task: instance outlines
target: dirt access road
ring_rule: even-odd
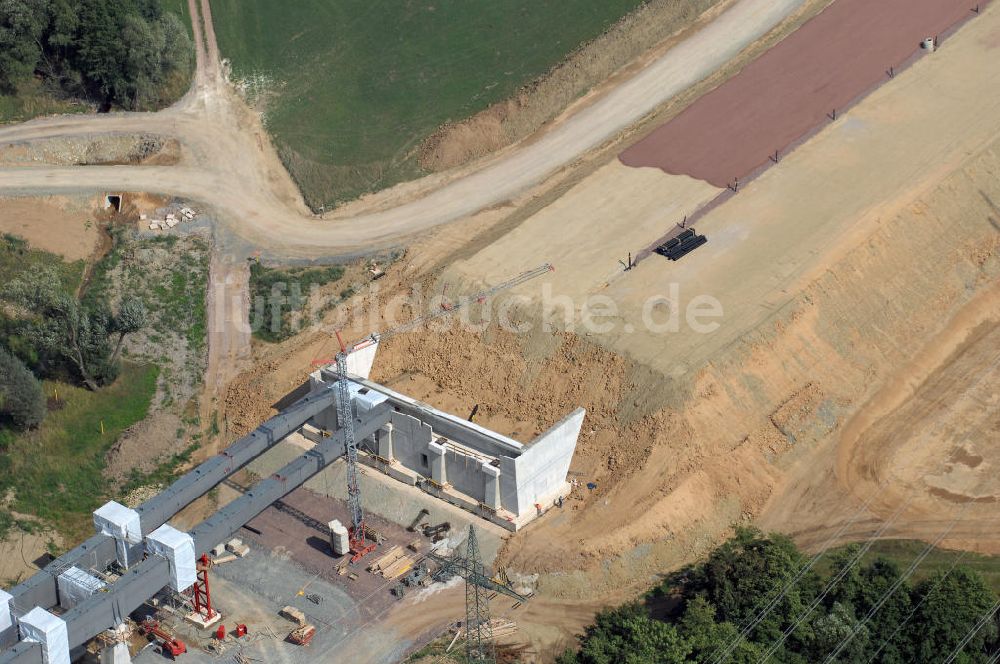
[[[798,9],[805,0],[741,0],[719,17],[593,103],[554,125],[543,135],[487,161],[477,169],[417,198],[391,208],[373,211],[365,203],[349,206],[321,219],[311,214],[277,157],[256,115],[248,110],[229,87],[221,70],[208,1],[200,0],[200,11],[194,0],[189,0],[197,46],[197,72],[194,87],[177,105],[155,114],[118,113],[104,116],[60,117],[38,120],[0,130],[0,142],[14,143],[72,136],[141,132],[173,137],[181,141],[184,155],[177,166],[117,166],[0,168],[0,192],[17,194],[112,190],[152,192],[183,197],[212,206],[221,220],[250,242],[279,254],[309,257],[360,251],[398,244],[401,238],[509,200],[618,134],[674,96],[711,74]]]

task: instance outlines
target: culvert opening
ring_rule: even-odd
[[[104,209],[108,209],[113,208],[117,212],[121,212],[122,196],[120,195],[106,195]]]

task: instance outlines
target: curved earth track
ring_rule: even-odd
[[[176,105],[157,113],[48,118],[0,129],[0,143],[20,143],[61,137],[140,132],[178,138],[186,154],[176,167],[109,166],[0,168],[0,193],[17,195],[82,191],[123,190],[182,196],[212,206],[221,220],[254,245],[291,256],[320,256],[396,245],[403,238],[511,199],[646,116],[664,102],[711,74],[798,9],[805,0],[741,0],[699,31],[594,102],[534,140],[490,160],[481,167],[409,202],[384,210],[326,215],[324,219],[310,213],[266,137],[258,120],[233,93],[222,76],[208,0],[188,0],[195,30],[197,71],[191,91]]]

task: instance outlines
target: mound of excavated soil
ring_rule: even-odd
[[[24,143],[16,143],[0,146],[0,164],[16,166],[47,165],[172,165],[179,161],[181,153],[180,143],[177,139],[146,134],[140,135],[127,135],[112,135],[52,138]]]

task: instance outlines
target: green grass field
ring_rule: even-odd
[[[193,38],[193,32],[191,26],[191,17],[189,11],[187,0],[159,0],[160,5],[164,11],[173,12],[181,17],[184,24],[187,27],[189,35]]]
[[[20,434],[0,429],[0,447],[7,450],[0,455],[0,493],[13,489],[14,500],[11,506],[15,511],[36,516],[70,537],[80,537],[91,531],[91,512],[109,498],[107,483],[102,474],[106,452],[124,430],[145,417],[156,388],[158,370],[157,366],[124,364],[118,380],[111,386],[96,392],[63,383],[44,381],[44,391],[50,399],[59,398],[39,429]]]
[[[266,123],[285,162],[312,207],[329,206],[419,175],[414,149],[443,123],[462,120],[505,98],[549,70],[580,45],[596,37],[625,14],[642,4],[642,0],[431,0],[397,3],[356,0],[301,0],[291,3],[274,0],[212,0],[213,21],[223,56],[232,59],[234,80],[261,74],[268,78],[274,96],[266,106]]]

